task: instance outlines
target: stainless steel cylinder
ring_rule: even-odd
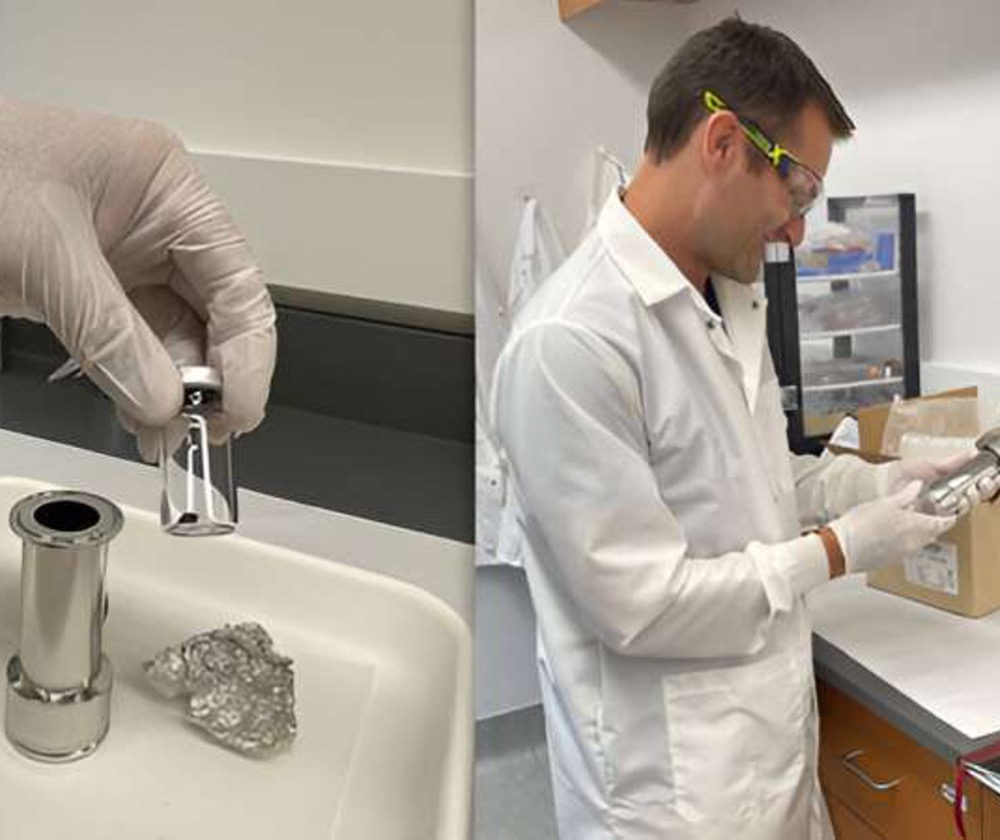
[[[112,679],[110,664],[102,651],[102,632],[105,609],[105,575],[108,544],[120,530],[124,520],[118,506],[96,495],[73,491],[47,491],[23,498],[10,512],[10,527],[22,539],[21,612],[18,653],[8,662],[5,728],[8,739],[28,756],[49,761],[66,761],[81,757],[95,749],[107,732]]]
[[[981,481],[995,479],[1000,473],[1000,429],[993,429],[980,436],[976,443],[978,454],[950,474],[939,478],[925,487],[914,505],[914,510],[933,515],[948,516],[957,514],[966,500],[966,494],[972,489],[976,489]]]

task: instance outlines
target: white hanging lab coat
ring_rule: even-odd
[[[763,289],[714,277],[724,323],[613,194],[583,244],[533,298],[502,351],[492,394],[497,430],[510,462],[513,518],[537,615],[539,664],[560,835],[566,840],[814,840],[832,837],[816,774],[818,736],[809,621],[802,594],[828,578],[825,550],[817,536],[800,536],[800,521],[823,521],[876,494],[876,469],[852,457],[794,457],[788,451],[777,382],[767,347]]]
[[[489,416],[487,395],[498,353],[509,331],[510,324],[541,285],[565,259],[566,254],[550,219],[536,199],[530,196],[524,202],[509,273],[505,307],[498,306],[498,293],[483,267],[477,268],[477,317],[476,458],[476,565],[505,564],[520,567],[519,541],[512,530],[501,528],[501,520],[510,513],[505,508],[507,496],[506,467]]]

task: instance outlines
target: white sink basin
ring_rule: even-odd
[[[468,628],[451,610],[429,594],[389,578],[235,536],[187,540],[162,534],[155,516],[124,506],[125,529],[110,545],[108,575],[110,612],[105,629],[105,649],[114,667],[110,734],[92,756],[68,765],[41,765],[19,754],[0,734],[0,835],[4,838],[103,840],[467,840],[472,761],[471,650]],[[140,662],[197,632],[240,621],[258,621],[270,632],[278,652],[294,658],[298,736],[290,751],[257,761],[226,750],[184,720],[183,702],[163,700],[147,687]],[[6,514],[19,498],[51,486],[16,478],[0,478],[0,653],[4,663],[17,647],[21,542],[6,527]]]

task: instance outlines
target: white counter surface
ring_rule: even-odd
[[[864,577],[856,574],[824,585],[808,596],[816,634],[851,657],[855,661],[927,711],[972,740],[1000,732],[1000,611],[976,620],[963,617],[866,586]]]

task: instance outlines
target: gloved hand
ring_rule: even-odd
[[[179,413],[183,394],[177,364],[207,364],[219,368],[223,382],[222,413],[209,429],[214,440],[253,429],[263,417],[275,360],[275,312],[255,260],[230,215],[207,186],[177,138],[156,124],[2,99],[0,116],[0,312],[45,321],[82,369],[116,403],[121,421],[139,436],[140,449],[147,460],[155,457],[155,432]]]
[[[879,484],[880,496],[886,496],[895,494],[915,480],[928,484],[956,470],[978,454],[974,447],[969,450],[933,458],[905,459],[890,462],[883,467],[884,471]]]
[[[865,571],[900,563],[954,525],[957,517],[940,517],[921,514],[907,509],[921,492],[920,481],[913,481],[895,494],[858,505],[829,524],[839,540],[845,559],[847,573]]]
[[[936,458],[904,460],[895,461],[885,465],[880,484],[880,495],[890,495],[897,492],[914,480],[921,481],[925,486],[944,476],[957,470],[977,455],[977,449],[970,450]],[[958,510],[958,516],[963,515],[983,501],[994,501],[1000,492],[1000,475],[996,478],[985,478],[967,490]]]

